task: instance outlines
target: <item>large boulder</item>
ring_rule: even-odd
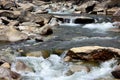
[[[117,56],[120,56],[120,49],[109,47],[94,46],[86,46],[84,47],[80,47],[72,48],[69,50],[68,51],[66,54],[65,61],[74,60],[80,60],[95,61],[99,61],[97,62],[101,61],[105,61]]]
[[[26,34],[21,32],[17,30],[12,26],[0,26],[1,27],[0,30],[0,41],[5,41],[14,42],[24,40],[26,40],[28,37]]]

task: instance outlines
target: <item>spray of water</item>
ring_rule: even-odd
[[[111,74],[109,73],[111,72],[113,67],[111,65],[115,63],[115,60],[105,61],[107,62],[101,63],[100,67],[92,67],[90,72],[89,73],[84,71],[76,72],[73,74],[69,76],[68,76],[65,74],[68,70],[70,65],[69,65],[62,61],[61,57],[60,57],[56,55],[51,55],[49,58],[45,59],[41,57],[40,58],[32,57],[18,57],[17,56],[16,61],[19,60],[20,60],[27,64],[34,69],[34,72],[29,72],[27,73],[23,71],[22,72],[16,71],[15,67],[15,63],[12,64],[12,68],[11,68],[12,70],[17,72],[21,74],[23,77],[23,79],[21,80],[93,80],[106,77]]]
[[[105,23],[104,21],[103,23],[99,23],[87,24],[82,27],[85,28],[86,28],[97,31],[98,32],[102,32],[100,31],[104,32],[112,28],[115,28],[115,26],[113,26],[113,24],[109,22]]]

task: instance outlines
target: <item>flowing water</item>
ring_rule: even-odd
[[[91,67],[91,71],[89,73],[83,70],[84,71],[77,72],[73,74],[68,76],[65,74],[69,68],[70,64],[63,62],[59,56],[55,55],[51,55],[48,59],[45,59],[41,57],[37,58],[33,57],[18,57],[17,56],[16,61],[18,60],[22,61],[33,68],[34,70],[34,72],[17,71],[15,69],[15,63],[12,64],[12,70],[17,72],[21,74],[23,79],[21,80],[74,80],[72,79],[77,80],[96,80],[101,78],[105,78],[107,80],[107,79],[111,79],[110,73],[112,70],[114,66],[111,66],[116,62],[115,60],[111,60],[101,63],[102,64],[98,67]]]
[[[50,36],[48,37],[52,37],[49,40],[44,42],[37,45],[34,45],[35,42],[29,42],[17,43],[8,44],[10,43],[0,45],[0,47],[1,49],[7,47],[18,48],[22,48],[27,51],[45,50],[50,49],[62,49],[64,50],[69,49],[73,47],[88,46],[104,46],[120,48],[120,33],[118,32],[114,32],[109,30],[117,27],[113,26],[111,22],[94,23],[88,24],[74,24],[74,18],[71,18],[70,21],[67,21],[63,24],[62,24],[55,29],[53,34]],[[113,77],[112,77],[110,72],[113,70],[114,66],[114,65],[116,61],[114,60],[113,59],[102,63],[98,66],[91,66],[91,70],[90,72],[82,71],[76,72],[70,75],[66,75],[66,74],[68,71],[71,64],[71,63],[64,62],[62,59],[62,57],[55,55],[51,55],[49,58],[45,59],[42,57],[37,57],[39,58],[33,57],[16,57],[16,59],[14,63],[12,63],[12,70],[17,72],[21,74],[22,76],[22,80],[100,80],[104,79],[109,80],[113,80]],[[19,60],[23,62],[29,66],[32,67],[33,71],[34,72],[18,71],[15,68],[16,64],[15,63]]]

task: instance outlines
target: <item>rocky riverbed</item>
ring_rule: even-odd
[[[95,0],[91,1],[87,0],[66,1],[50,0],[10,0],[0,0],[0,79],[3,80],[74,80],[115,80],[120,79],[120,67],[119,63],[120,51],[120,9],[119,0]]]

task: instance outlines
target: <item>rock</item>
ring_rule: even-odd
[[[29,3],[27,2],[31,3],[34,1],[32,0],[15,0],[19,3]]]
[[[77,18],[76,18],[74,22],[74,23],[79,24],[85,24],[90,23],[94,23],[96,21],[94,19],[89,17],[82,16]]]
[[[9,19],[17,19],[21,14],[21,12],[19,11],[12,11],[4,10],[0,10],[0,16],[7,17]]]
[[[120,8],[118,9],[117,9],[115,13],[114,12],[113,16],[120,16]]]
[[[37,57],[41,57],[48,58],[50,56],[50,52],[44,51],[34,51],[26,53],[26,56],[30,56]]]
[[[51,29],[51,25],[47,24],[45,25],[39,29],[39,33],[42,35],[49,35],[53,33],[53,30]]]
[[[26,40],[28,37],[26,34],[19,31],[14,28],[12,27],[14,26],[2,26],[4,27],[0,29],[0,41],[5,41],[14,42],[22,40]]]
[[[115,78],[120,79],[120,71],[112,71],[112,74]]]
[[[109,47],[94,46],[87,46],[83,47],[80,47],[72,48],[69,50],[68,51],[65,58],[65,60],[67,56],[68,57],[69,55],[70,59],[75,60],[79,60],[94,61],[99,61],[97,62],[101,61],[105,61],[110,59],[116,56],[120,56],[120,49]],[[69,62],[69,59],[68,60]]]
[[[12,79],[11,75],[10,74],[10,70],[6,68],[2,67],[0,67],[0,78],[4,78],[10,80],[8,79]]]
[[[0,0],[0,4],[1,8],[6,10],[10,10],[14,8],[17,8],[17,4],[16,4],[15,0]]]
[[[5,68],[10,69],[10,64],[6,62],[1,65],[1,66]]]
[[[88,67],[80,65],[73,65],[69,67],[71,68],[70,69],[73,73],[82,71],[89,72],[90,70]]]
[[[20,9],[26,11],[31,11],[32,12],[34,8],[34,5],[32,3],[28,3],[22,4],[24,3],[18,3]]]
[[[50,21],[50,20],[52,16],[48,14],[31,14],[31,13],[27,11],[23,11],[19,17],[19,19],[18,19],[21,23],[26,22],[34,22],[40,25],[41,26],[42,26]]]
[[[10,74],[12,78],[12,79],[19,80],[21,80],[21,75],[15,72],[11,71],[10,70]]]
[[[6,80],[10,80],[17,79],[18,80],[19,77],[19,80],[21,76],[17,73],[9,70],[9,69],[2,67],[0,67],[0,78],[2,78]]]
[[[107,15],[114,15],[112,16],[116,15],[118,14],[114,14],[118,12],[115,12],[119,10],[118,9],[120,8],[114,7],[113,8],[107,9]]]
[[[10,48],[6,48],[8,49],[1,50],[0,53],[0,63],[1,61],[3,65],[5,63],[6,65],[6,63],[10,64],[14,61],[16,56],[19,56],[17,55],[19,54]]]
[[[33,72],[33,69],[32,68],[28,66],[24,63],[22,61],[18,61],[14,64],[16,65],[15,68],[17,71],[22,71],[29,72]]]
[[[117,65],[111,73],[115,78],[120,79],[120,65]]]
[[[24,23],[20,24],[20,26],[31,27],[39,27],[41,25],[34,23],[36,22],[22,22]]]
[[[81,11],[84,13],[88,13],[92,11],[93,11],[93,10],[95,6],[98,2],[96,1],[89,1],[85,3],[84,2],[81,6],[77,6],[79,7],[75,9]]]
[[[114,21],[113,26],[118,26],[116,27],[120,28],[120,22],[115,22]]]

